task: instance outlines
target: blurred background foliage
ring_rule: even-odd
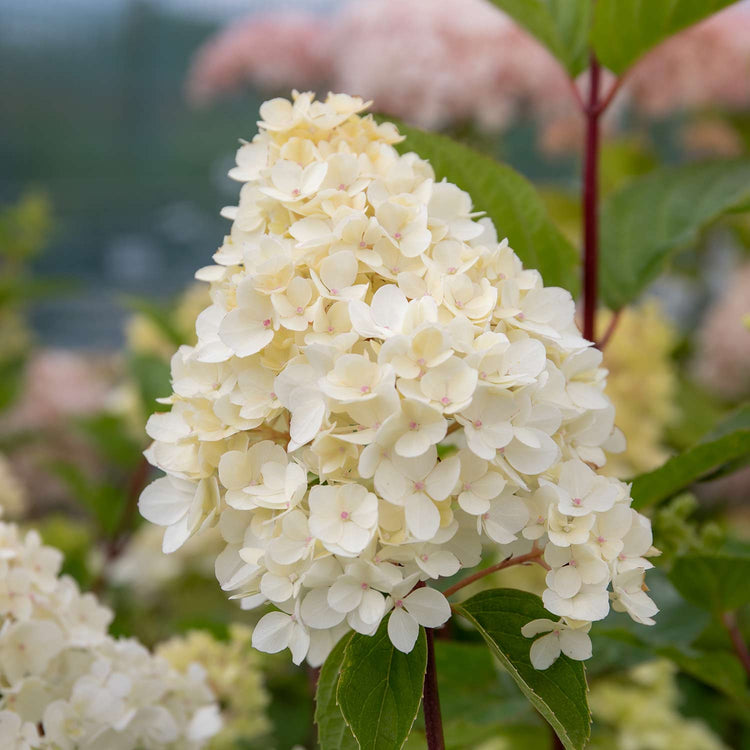
[[[226,176],[238,137],[252,137],[259,102],[292,87],[245,73],[241,85],[202,109],[190,106],[184,92],[191,59],[213,33],[247,13],[278,11],[275,2],[224,3],[130,0],[109,3],[0,0],[0,128],[0,505],[5,516],[39,528],[46,542],[66,552],[65,571],[106,599],[118,613],[112,630],[156,646],[177,666],[197,659],[207,667],[228,721],[212,750],[313,747],[311,673],[291,667],[287,658],[255,654],[248,645],[254,615],[241,612],[217,587],[210,562],[221,544],[219,536],[191,542],[173,556],[162,555],[159,529],[140,523],[134,501],[149,475],[140,454],[148,443],[143,426],[168,390],[169,358],[180,344],[192,342],[194,317],[206,304],[206,290],[191,280],[193,269],[207,264],[226,227],[218,212],[237,192]],[[750,748],[750,691],[720,618],[691,600],[681,562],[720,552],[750,560],[750,455],[652,509],[655,543],[663,552],[649,584],[661,609],[657,626],[643,633],[618,616],[593,628],[595,658],[589,664],[594,730],[591,748],[626,750]],[[622,479],[640,475],[702,440],[750,395],[750,217],[737,211],[716,222],[677,256],[638,303],[624,311],[605,351],[611,397],[630,446],[608,465]],[[497,750],[545,747],[552,741],[548,730],[470,631],[455,627],[451,640],[439,640],[437,655],[448,748]],[[651,117],[625,105],[603,145],[601,180],[604,195],[661,165],[685,163],[705,156],[745,158],[750,150],[750,95],[746,107],[699,106]],[[580,207],[577,195],[580,154],[574,145],[550,149],[540,137],[544,124],[531,109],[493,130],[466,117],[438,123],[449,134],[510,164],[535,182],[554,221],[573,243],[579,244]],[[539,567],[500,572],[465,590],[504,585],[540,592]],[[289,4],[324,21],[347,3],[299,1]],[[750,593],[733,611],[746,640],[750,640]],[[417,726],[406,747],[424,747],[424,731]],[[750,92],[750,38],[746,39],[748,68],[728,74],[743,75]],[[598,328],[605,331],[613,314],[602,310]]]

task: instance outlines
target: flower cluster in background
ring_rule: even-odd
[[[254,630],[253,644],[262,651],[292,650],[293,661],[320,664],[338,638],[349,629],[372,635],[389,612],[388,632],[396,648],[410,652],[421,626],[436,627],[447,621],[451,609],[439,590],[418,585],[478,564],[483,540],[501,547],[523,539],[527,549],[542,546],[549,571],[543,599],[548,611],[564,619],[550,625],[546,643],[564,631],[581,631],[560,641],[562,650],[578,659],[590,656],[587,625],[606,616],[611,606],[648,625],[657,609],[642,588],[652,543],[649,521],[630,508],[628,486],[593,471],[621,441],[607,397],[600,353],[582,338],[574,323],[574,303],[566,290],[544,287],[538,271],[526,269],[487,219],[477,221],[468,195],[449,182],[437,182],[430,164],[412,153],[400,155],[392,145],[402,140],[395,128],[358,114],[367,106],[360,99],[331,94],[324,103],[306,93],[264,103],[259,135],[241,147],[231,176],[243,183],[239,205],[223,212],[234,221],[229,236],[197,278],[211,282],[211,305],[197,316],[197,345],[180,347],[172,361],[171,411],[152,415],[146,428],[154,441],[146,456],[168,475],[152,483],[140,497],[141,514],[164,529],[163,551],[176,551],[193,535],[217,524],[227,544],[215,563],[219,583],[248,609],[270,602],[280,609],[264,616]]]
[[[638,665],[624,675],[594,680],[589,698],[596,728],[590,746],[593,750],[692,750],[725,750],[726,746],[701,720],[687,718],[678,711],[679,695],[676,679],[676,667],[669,661],[659,660]]]
[[[229,627],[229,640],[220,641],[203,631],[193,631],[182,637],[176,637],[158,646],[156,655],[164,658],[178,671],[185,672],[194,664],[199,664],[206,669],[208,682],[222,708],[223,728],[210,741],[208,750],[235,750],[239,741],[245,743],[269,733],[270,725],[265,713],[269,698],[264,686],[259,654],[251,648],[252,629],[236,624]]]
[[[604,472],[625,480],[658,467],[670,456],[664,444],[665,429],[674,417],[677,380],[671,354],[676,345],[676,333],[656,302],[650,301],[636,308],[628,308],[621,313],[617,326],[605,349],[604,364],[608,372],[606,392],[615,407],[618,427],[622,430],[627,442],[626,450],[609,458]],[[609,313],[600,317],[600,330],[605,330],[611,317]]]
[[[380,110],[429,128],[443,127],[472,120],[486,130],[499,130],[530,111],[540,127],[541,147],[552,152],[569,149],[579,142],[582,125],[563,70],[542,45],[486,0],[352,0],[329,18],[311,13],[271,13],[250,17],[218,33],[197,52],[186,84],[189,99],[199,105],[251,83],[270,93],[294,86],[327,86],[377,100]],[[740,71],[750,71],[750,5],[739,3],[687,30],[652,51],[628,74],[619,99],[647,117],[662,117],[675,111],[703,109],[718,106],[741,111],[750,108],[750,92]],[[726,128],[722,128],[721,149],[726,149]]]
[[[59,574],[63,556],[54,548],[43,545],[35,531],[22,536],[16,525],[0,523],[0,620],[0,746],[9,750],[92,750],[99,748],[130,750],[135,747],[147,747],[151,750],[198,750],[221,728],[221,719],[203,670],[195,664],[180,672],[170,666],[166,660],[153,655],[135,639],[113,639],[107,632],[113,614],[90,594],[81,594],[73,579]]]

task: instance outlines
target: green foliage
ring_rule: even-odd
[[[676,559],[669,575],[670,580],[686,600],[699,607],[718,613],[736,609],[750,602],[750,556],[723,555],[687,555]]]
[[[103,534],[108,537],[114,533],[124,509],[125,499],[122,489],[106,482],[101,482],[91,479],[75,464],[62,461],[55,461],[49,467],[67,486],[71,493],[89,512],[96,521]]]
[[[731,4],[734,0],[596,0],[591,35],[591,43],[601,63],[617,74],[621,74],[647,51],[668,37]]]
[[[102,412],[94,415],[84,417],[77,419],[77,425],[107,462],[119,468],[127,470],[133,469],[141,459],[142,446],[130,436],[127,426],[121,416]]]
[[[409,654],[403,654],[392,645],[387,632],[387,617],[373,637],[355,634],[346,646],[337,692],[337,700],[345,719],[362,750],[397,750],[403,746],[414,723],[421,701],[427,658],[426,636],[421,628],[415,647]]]
[[[168,396],[171,392],[170,377],[170,365],[158,356],[147,354],[137,354],[131,356],[128,363],[130,372],[137,385],[143,408],[144,414],[148,415],[156,411],[166,411],[169,407],[156,401],[156,399]]]
[[[28,192],[17,203],[0,208],[0,254],[10,263],[23,263],[35,257],[48,241],[52,230],[52,213],[49,198],[42,192]]]
[[[727,651],[698,651],[681,649],[671,646],[664,646],[657,649],[658,654],[668,658],[676,664],[679,669],[701,682],[712,687],[736,701],[746,709],[750,709],[750,692],[747,687],[746,675],[735,655]]]
[[[358,745],[345,721],[337,702],[336,693],[340,672],[344,662],[345,651],[353,635],[349,634],[339,641],[329,655],[321,669],[318,680],[316,694],[315,719],[318,729],[318,741],[322,750],[357,750]]]
[[[681,454],[670,459],[657,469],[639,477],[634,481],[632,488],[633,506],[639,510],[657,504],[671,497],[695,482],[715,474],[725,467],[740,465],[750,457],[750,406],[745,406],[729,417],[699,443]]]
[[[569,74],[574,77],[584,70],[588,63],[588,31],[591,19],[591,0],[490,0],[498,7],[510,16],[540,41],[563,65]]]
[[[124,301],[127,307],[147,318],[157,329],[176,349],[180,346],[187,343],[184,336],[173,322],[173,308],[159,305],[148,299],[139,297],[123,297]]]
[[[542,200],[531,183],[508,166],[498,163],[466,146],[443,136],[398,123],[399,130],[406,136],[406,140],[396,146],[402,153],[414,151],[431,162],[438,180],[446,178],[470,194],[477,210],[485,211],[495,224],[499,238],[508,237],[513,248],[526,266],[540,271],[547,285],[564,287],[575,294],[578,288],[578,270],[579,260],[577,251],[551,221]]]
[[[678,250],[695,242],[701,230],[725,213],[745,206],[750,198],[750,160],[730,160],[710,162],[658,169],[644,176],[631,181],[604,200],[601,209],[601,228],[600,287],[604,301],[611,309],[619,309],[632,302],[659,273],[670,256]]]
[[[529,593],[510,589],[496,589],[482,592],[454,607],[456,612],[465,617],[474,625],[485,640],[493,653],[507,670],[531,703],[550,724],[567,750],[577,750],[584,747],[590,735],[590,715],[586,698],[587,690],[584,666],[562,655],[548,670],[539,671],[532,666],[529,658],[530,640],[521,635],[521,628],[532,619],[550,617],[539,597]]]
[[[656,509],[652,517],[652,526],[655,545],[662,553],[659,559],[660,565],[670,564],[678,556],[694,553],[710,553],[718,550],[725,539],[725,533],[719,524],[714,521],[700,523],[694,516],[698,508],[698,502],[694,496],[684,492]]]

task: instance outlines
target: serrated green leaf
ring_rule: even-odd
[[[476,210],[484,211],[494,222],[499,238],[508,237],[509,242],[526,267],[539,270],[548,286],[561,286],[576,294],[579,281],[578,277],[579,255],[577,251],[552,222],[542,200],[530,182],[508,166],[498,163],[468,147],[441,135],[426,132],[399,122],[399,129],[407,139],[396,146],[401,153],[413,151],[430,161],[438,179],[446,178],[470,194]]]
[[[576,76],[586,67],[588,60],[588,39],[591,20],[591,0],[491,0],[492,3],[510,16],[540,41],[562,64],[571,76]]]
[[[342,713],[357,741],[361,750],[399,750],[406,741],[415,719],[421,702],[427,658],[426,636],[422,628],[413,650],[408,655],[398,651],[392,644],[387,632],[388,619],[384,619],[374,636],[354,635],[346,646],[337,692],[337,700]]]
[[[699,607],[717,613],[733,610],[750,603],[750,557],[727,555],[687,555],[676,558],[669,574],[669,579],[686,600]]]
[[[750,459],[750,407],[745,406],[727,418],[697,444],[679,455],[671,458],[660,467],[635,479],[632,486],[633,508],[642,509],[664,501],[695,482],[714,475],[728,465],[740,466],[744,460]]]
[[[344,662],[345,651],[353,634],[349,634],[339,641],[329,655],[321,669],[317,685],[315,714],[314,719],[318,729],[318,740],[322,750],[357,750],[358,745],[355,739],[346,723],[336,700],[336,692],[340,671]]]
[[[659,169],[630,182],[603,200],[601,216],[600,286],[604,302],[612,309],[619,309],[635,300],[648,284],[660,273],[671,254],[694,243],[702,229],[725,213],[743,206],[750,200],[750,159],[707,162]]]
[[[552,727],[567,750],[579,750],[585,746],[590,734],[590,714],[587,701],[587,686],[583,664],[562,656],[546,670],[536,670],[531,664],[529,657],[531,641],[521,634],[521,628],[531,620],[550,617],[539,597],[526,592],[509,589],[497,589],[482,592],[454,607],[455,611],[466,618],[478,629],[493,653],[508,671],[527,698]]]
[[[735,0],[596,0],[591,33],[591,43],[601,63],[617,74],[621,74],[646,52],[670,36],[731,4]]]

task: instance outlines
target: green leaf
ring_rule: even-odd
[[[323,665],[319,676],[316,693],[315,722],[318,727],[318,740],[322,750],[357,750],[358,745],[345,721],[336,699],[336,689],[338,684],[340,671],[344,661],[345,650],[353,635],[349,634],[341,639],[331,652]]]
[[[157,411],[163,411],[168,410],[168,406],[158,403],[155,399],[169,396],[171,392],[170,365],[157,356],[144,354],[145,355],[133,355],[128,362],[130,373],[136,382],[144,409],[147,414]]]
[[[540,41],[560,61],[571,76],[576,76],[586,67],[588,60],[588,40],[591,17],[591,0],[490,0],[498,7],[510,16]]]
[[[142,446],[129,434],[128,427],[123,418],[114,414],[99,413],[76,420],[77,426],[89,439],[104,459],[126,470],[134,468],[142,458]]]
[[[699,443],[681,454],[670,459],[657,469],[638,477],[633,483],[631,494],[633,498],[633,508],[642,509],[664,501],[695,482],[715,474],[726,466],[750,457],[750,406],[745,406],[729,417]]]
[[[578,252],[551,221],[542,200],[531,183],[508,166],[498,163],[468,147],[441,135],[426,132],[399,122],[398,127],[407,139],[396,146],[401,153],[414,151],[431,162],[438,180],[445,178],[470,194],[476,210],[484,211],[492,220],[501,239],[507,236],[510,244],[527,267],[539,270],[548,286],[562,286],[575,295],[578,287]]]
[[[750,161],[745,159],[707,162],[659,169],[629,182],[603,201],[601,213],[601,270],[600,283],[603,300],[611,309],[619,309],[633,301],[660,272],[671,254],[696,242],[702,229],[725,213],[743,207],[750,199]]]
[[[409,654],[401,653],[391,644],[387,631],[387,619],[382,622],[374,636],[354,635],[347,645],[337,691],[337,700],[345,719],[362,750],[399,750],[406,741],[420,707],[427,659],[426,637],[422,628],[414,648]]]
[[[711,651],[705,652],[685,651],[672,646],[666,646],[656,650],[656,653],[673,661],[682,671],[700,681],[718,690],[746,707],[750,707],[750,692],[747,687],[746,675],[735,655],[725,651]]]
[[[731,4],[735,0],[598,0],[595,4],[591,43],[600,62],[616,74],[621,74],[647,51],[670,36]]]
[[[734,610],[750,602],[750,557],[726,555],[686,555],[676,559],[669,574],[669,579],[686,600],[701,608],[718,613]]]
[[[455,611],[469,620],[481,634],[493,653],[507,670],[531,703],[551,725],[567,750],[579,750],[585,746],[590,735],[590,714],[587,701],[587,686],[583,664],[562,656],[545,671],[536,670],[530,663],[529,650],[532,641],[521,634],[521,628],[533,619],[550,617],[539,597],[526,592],[509,589],[497,589],[483,592],[454,607]]]

